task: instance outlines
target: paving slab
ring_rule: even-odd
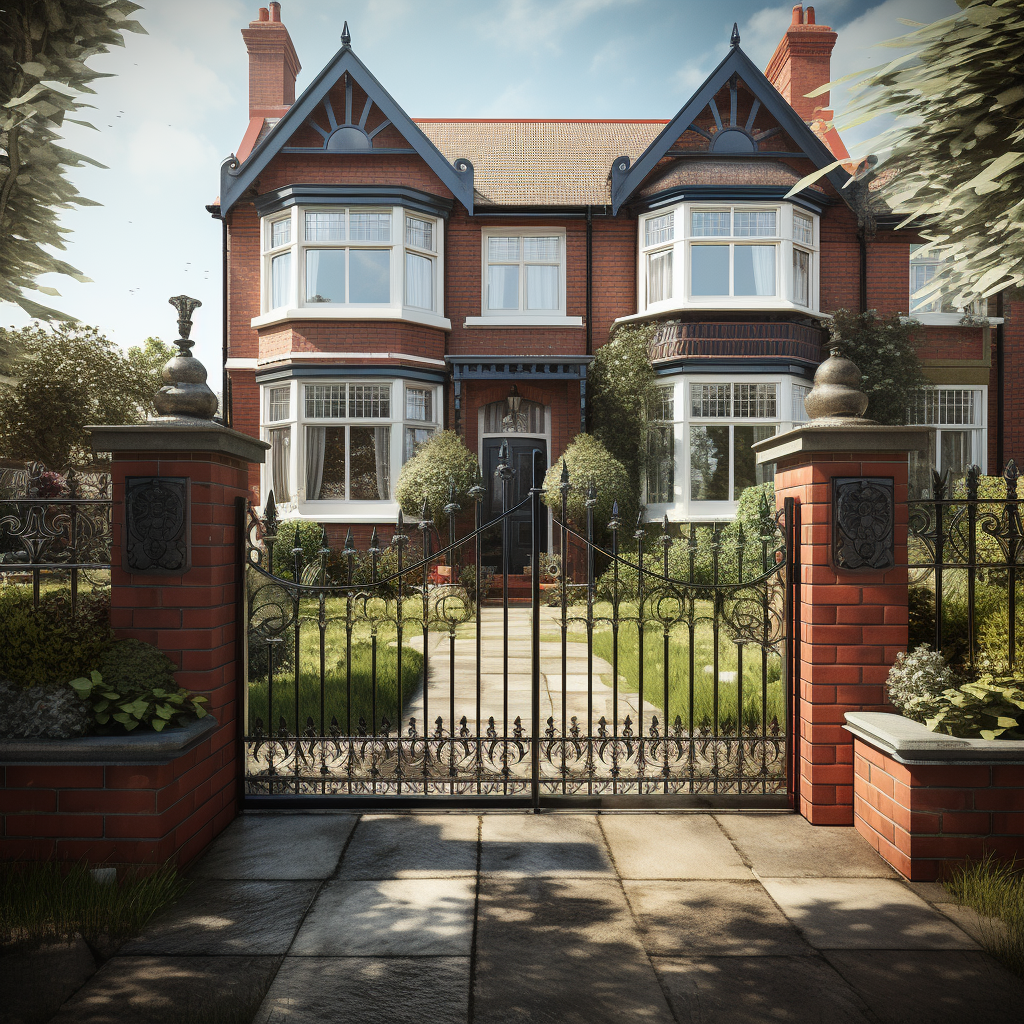
[[[687,814],[617,813],[600,815],[599,821],[609,846],[618,874],[625,879],[749,879],[753,877],[728,838],[709,814]]]
[[[125,944],[120,951],[122,955],[165,955],[188,956],[215,955],[273,955],[286,953],[320,883],[300,881],[232,881],[210,880],[195,882],[183,897],[149,923],[140,937]]]
[[[239,816],[218,836],[189,873],[193,879],[251,879],[272,880],[326,879],[334,873],[343,849],[358,819],[356,814],[335,812],[319,813],[304,812],[279,814],[247,813]]]
[[[252,1024],[322,1024],[329,1021],[387,1022],[391,1024],[465,1024],[468,1016],[470,966],[469,957],[389,958],[347,958],[289,957],[282,966]]]
[[[654,964],[679,1024],[814,1024],[867,1024],[870,1020],[857,996],[828,963],[818,957],[755,956],[675,959],[655,958]]]
[[[79,938],[71,943],[46,944],[34,949],[0,953],[0,1020],[5,1024],[43,1024],[51,1018],[65,1000],[74,994],[97,971],[97,962],[85,941]]]
[[[752,879],[748,881],[724,880],[702,881],[663,881],[656,885],[643,881],[624,881],[623,886],[640,930],[645,947],[652,956],[680,956],[813,955],[813,951],[794,926],[779,909],[758,881]]]
[[[221,1022],[248,1021],[257,1010],[281,962],[281,956],[165,956],[143,957],[117,956],[107,962],[86,986],[67,1002],[53,1019],[53,1024],[181,1024],[185,1022]]]
[[[980,946],[985,949],[991,949],[1007,939],[1006,923],[998,918],[981,915],[972,908],[954,903],[937,903],[935,908],[952,921],[972,938]]]
[[[926,901],[933,904],[956,904],[956,899],[941,882],[913,882],[904,880],[904,884]]]
[[[793,921],[810,944],[819,949],[933,950],[938,949],[977,949],[975,942],[946,917],[900,883],[888,879],[843,878],[774,878],[761,880],[765,888],[789,919]]]
[[[522,877],[552,876],[557,877],[615,877],[615,870],[609,857],[596,815],[499,813],[483,815],[481,829],[481,871],[485,876]]]
[[[1019,1024],[1024,1017],[1024,980],[1010,973],[984,953],[965,951],[843,951],[828,951],[825,956],[850,986],[856,990],[881,1024]]]
[[[431,878],[472,876],[476,874],[479,821],[478,815],[454,813],[450,814],[396,814],[362,815],[337,873],[341,880],[401,878]]]
[[[296,937],[290,952],[292,956],[380,957],[385,956],[468,956],[471,950],[476,884],[475,878],[404,878],[379,881],[333,881],[324,885]]]
[[[854,828],[814,826],[798,815],[789,813],[747,813],[740,814],[718,814],[716,819],[758,876],[765,877],[873,877],[898,878],[897,873],[886,864]]]
[[[560,1024],[618,1024],[626,1020],[655,1024],[671,1024],[672,1017],[651,964],[640,942],[619,882],[611,879],[535,878],[484,878],[481,882],[474,998],[474,1024],[528,1024],[551,1021]]]

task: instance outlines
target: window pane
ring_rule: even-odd
[[[939,432],[939,469],[940,475],[950,470],[950,489],[948,493],[953,493],[952,489],[956,482],[964,478],[966,474],[966,469],[971,462],[972,448],[972,431],[967,430],[959,431],[944,430]]]
[[[350,500],[387,500],[390,496],[390,427],[354,427],[350,427]]]
[[[351,240],[374,241],[391,241],[391,224],[392,218],[390,213],[350,213],[349,220]]]
[[[526,309],[535,310],[557,310],[559,306],[559,268],[555,266],[539,266],[529,265],[526,267],[527,281]]]
[[[748,418],[774,418],[777,414],[777,384],[736,384],[734,392],[735,402],[734,413],[737,417]]]
[[[349,300],[350,304],[371,303],[386,303],[390,301],[390,250],[352,249],[349,252]]]
[[[433,390],[429,389],[406,387],[406,419],[433,422],[434,418],[433,411]]]
[[[433,260],[413,253],[406,253],[406,296],[405,300],[407,305],[427,309],[433,309]]]
[[[268,418],[271,422],[289,419],[290,409],[290,388],[286,387],[269,388],[269,411]]]
[[[924,454],[914,451],[910,452],[909,471],[910,486],[909,493],[911,499],[929,498],[932,494],[932,476],[936,463],[936,432],[929,432],[928,437],[928,451]]]
[[[515,265],[488,266],[488,309],[519,309],[519,267]]]
[[[343,212],[325,213],[305,212],[305,241],[339,241],[345,239],[345,216]]]
[[[953,424],[975,424],[975,392],[967,389],[944,389],[934,388],[918,392],[908,412],[908,422],[912,424],[940,425]]]
[[[434,432],[434,428],[406,427],[403,454],[403,462],[408,461],[415,453],[418,446],[425,442]]]
[[[730,213],[727,209],[720,211],[691,211],[691,234],[695,237],[714,237],[730,235]]]
[[[647,490],[647,502],[652,503],[666,503],[674,501],[674,436],[672,426],[655,427],[649,435]]]
[[[690,430],[690,499],[696,501],[729,501],[729,426],[692,426]]]
[[[269,430],[269,439],[271,446],[271,466],[270,483],[277,503],[285,503],[291,501],[290,481],[291,427]]]
[[[332,384],[330,385],[305,385],[305,417],[310,418],[344,418],[346,411],[346,384]]]
[[[672,297],[672,284],[673,250],[653,254],[648,257],[648,303],[658,302]]]
[[[691,415],[695,417],[725,417],[731,415],[731,384],[691,384]]]
[[[291,294],[291,267],[292,257],[290,252],[274,257],[271,262],[271,307],[275,309],[289,305]]]
[[[794,214],[794,237],[795,241],[808,245],[813,245],[813,221],[809,218],[802,216],[798,214]]]
[[[734,250],[734,294],[738,296],[768,296],[776,294],[775,266],[776,246],[753,245],[735,245]]]
[[[736,425],[733,429],[734,485],[733,500],[737,500],[742,490],[748,487],[759,485],[774,478],[773,468],[766,464],[758,465],[752,448],[753,444],[774,435],[777,429],[774,425],[762,426]]]
[[[273,222],[271,226],[271,247],[274,248],[280,245],[288,244],[291,239],[291,223],[290,219],[284,219]]]
[[[519,236],[514,237],[492,237],[488,239],[488,262],[494,262],[519,261],[520,243]]]
[[[809,418],[804,407],[804,400],[810,392],[811,387],[797,384],[792,384],[792,414],[794,422],[806,422]]]
[[[717,296],[729,294],[729,248],[724,246],[693,245],[691,249],[691,291],[694,296],[711,295]]]
[[[649,418],[656,421],[670,421],[674,419],[674,386],[657,387],[648,412]]]
[[[774,237],[776,233],[776,211],[745,211],[735,210],[734,215],[734,235],[740,237]]]
[[[523,254],[526,261],[548,262],[559,260],[559,239],[556,235],[552,237],[523,237]]]
[[[354,419],[365,418],[390,418],[390,389],[388,385],[362,385],[350,384],[349,389],[349,416]]]
[[[810,295],[810,254],[801,250],[794,248],[793,253],[793,302],[803,305],[809,305]]]
[[[674,214],[670,213],[662,216],[648,218],[645,224],[645,246],[650,246],[672,240],[674,236]]]
[[[345,269],[346,249],[311,249],[306,251],[306,303],[345,303]]]
[[[317,430],[322,430],[322,464],[320,484],[316,500],[345,500],[346,473],[345,450],[345,427],[331,427],[327,428],[307,428],[307,445],[310,445],[310,434]],[[309,466],[310,459],[307,451],[307,497],[311,499],[312,493],[310,485],[316,481],[310,481]]]
[[[433,222],[413,217],[406,217],[406,244],[434,251],[433,234]]]

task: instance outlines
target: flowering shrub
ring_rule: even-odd
[[[890,702],[907,717],[923,722],[924,718],[912,712],[914,701],[921,697],[937,695],[957,687],[958,680],[941,655],[922,645],[912,652],[899,654],[888,675],[886,685]]]

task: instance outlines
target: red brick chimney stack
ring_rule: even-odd
[[[288,31],[281,21],[281,4],[273,1],[268,7],[260,7],[257,20],[250,22],[248,28],[241,31],[249,54],[249,117],[281,117],[295,100],[295,81],[301,66]]]
[[[831,81],[830,59],[837,35],[829,26],[816,24],[814,7],[805,8],[800,4],[793,7],[791,24],[772,57],[765,72],[768,79],[797,112],[804,121],[831,120],[833,114],[829,108],[829,92],[807,100],[806,94]]]

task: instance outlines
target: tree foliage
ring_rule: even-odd
[[[651,444],[659,439],[648,428],[648,412],[656,392],[656,378],[647,349],[659,325],[648,324],[620,328],[611,340],[597,350],[589,372],[589,394],[593,435],[628,472],[630,493],[637,495],[642,494],[648,463],[652,455]]]
[[[0,454],[15,459],[42,462],[54,470],[93,461],[91,444],[84,426],[94,424],[142,423],[151,409],[152,397],[162,383],[152,355],[136,346],[126,355],[94,328],[62,321],[51,328],[26,327],[17,332],[0,329],[0,347],[10,335],[30,354],[14,384],[5,389],[0,407]]]
[[[445,430],[437,432],[419,446],[415,454],[403,467],[395,489],[395,497],[406,516],[419,520],[425,498],[430,517],[440,530],[449,520],[443,509],[449,502],[453,480],[455,501],[464,511],[474,507],[474,498],[467,492],[479,479],[479,468],[476,455],[468,449],[463,440],[455,431]]]
[[[864,144],[864,151],[877,157],[873,172],[880,177],[878,194],[910,222],[950,257],[920,297],[947,293],[956,308],[1024,281],[1024,86],[1021,41],[1024,36],[1024,0],[957,0],[963,11],[880,45],[911,50],[890,63],[849,77],[865,77],[854,87],[857,97],[837,125],[841,131],[882,115],[896,119],[891,128]],[[810,96],[825,92],[839,83],[830,83]],[[806,178],[792,192],[805,186]]]
[[[123,44],[123,31],[146,31],[128,16],[141,7],[127,0],[14,0],[0,5],[0,239],[0,299],[17,303],[33,317],[50,320],[71,318],[24,296],[25,288],[57,296],[57,290],[35,284],[38,276],[54,272],[88,282],[76,269],[53,255],[52,250],[65,250],[64,237],[69,230],[60,226],[58,210],[98,204],[82,196],[65,176],[67,170],[89,164],[101,167],[96,161],[56,144],[64,120],[93,127],[71,116],[87,106],[77,94],[94,94],[90,83],[105,76],[86,67],[88,58]]]
[[[863,373],[861,389],[870,400],[865,415],[881,424],[894,425],[905,424],[914,392],[928,384],[912,338],[919,325],[914,320],[904,321],[898,313],[882,318],[874,309],[858,314],[839,308],[830,314],[833,342],[838,344],[842,354],[853,361]]]

